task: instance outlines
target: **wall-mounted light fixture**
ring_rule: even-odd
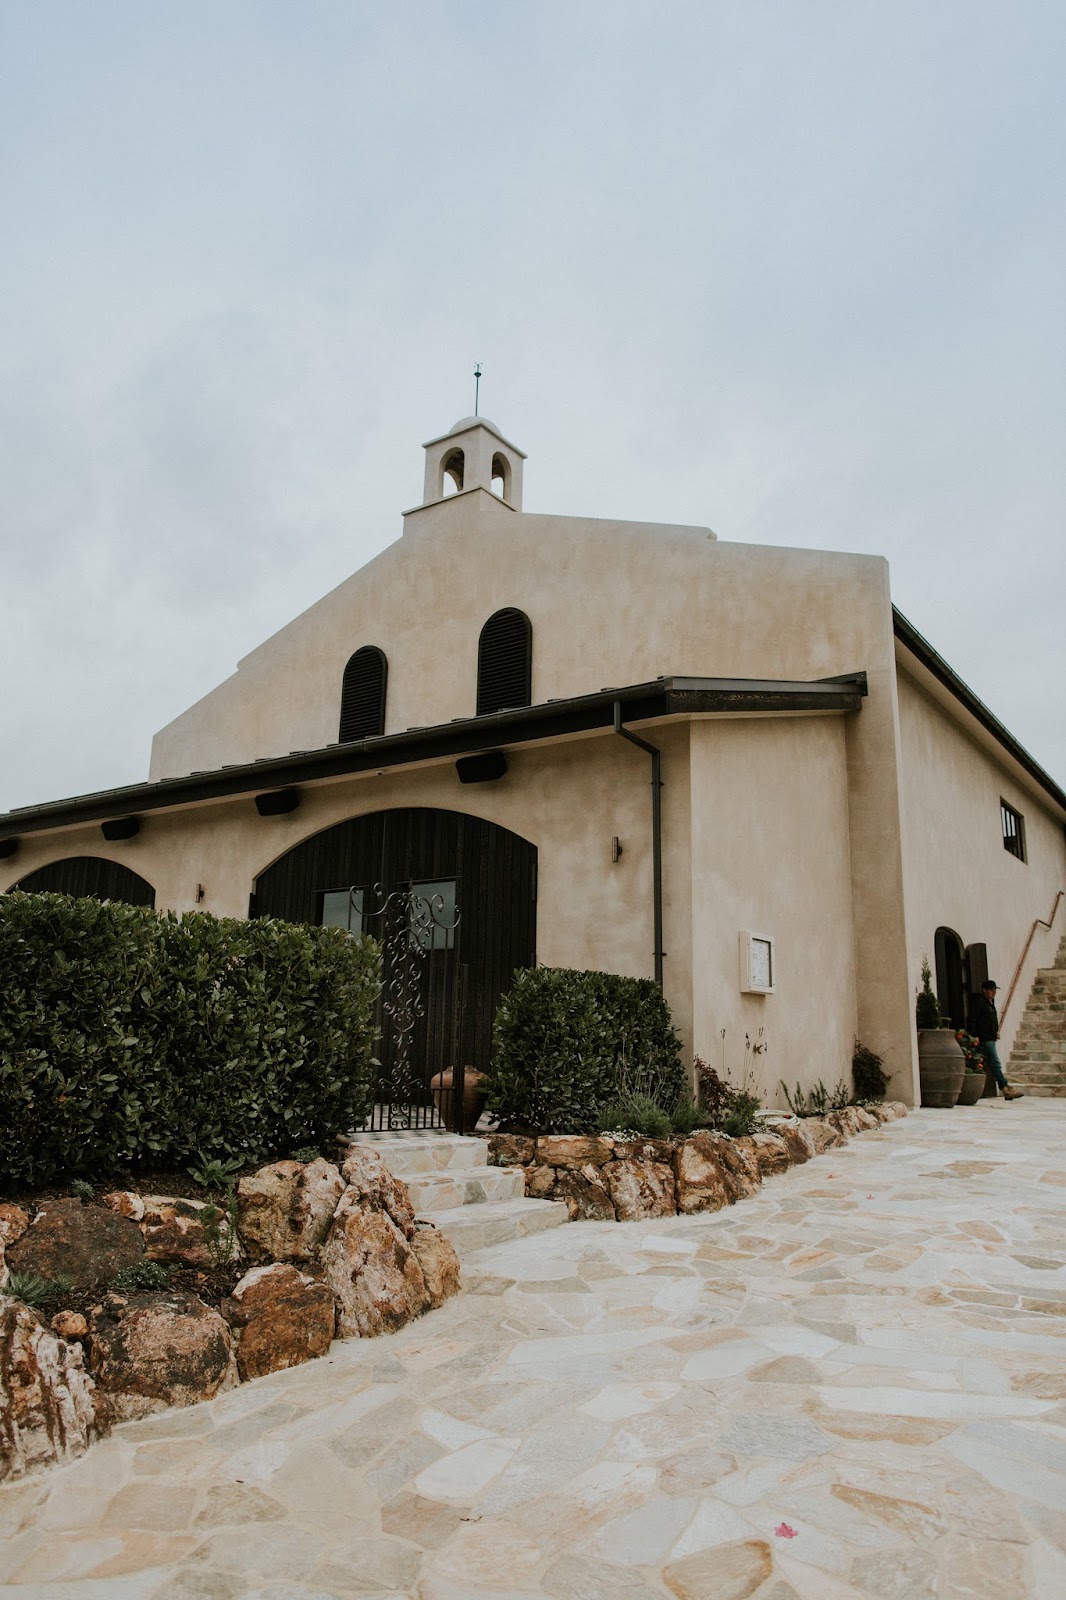
[[[494,781],[505,775],[508,769],[506,755],[501,751],[490,751],[458,759],[455,764],[460,783],[467,784]]]
[[[135,837],[139,834],[141,827],[140,818],[132,816],[108,820],[101,824],[101,832],[104,839],[108,841],[118,841],[127,840]]]
[[[300,794],[294,787],[269,792],[255,796],[255,805],[260,816],[271,816],[292,813],[300,804]]]
[[[195,899],[197,904],[202,903],[205,897],[205,891],[204,886],[199,882],[197,886]]]
[[[612,863],[617,864],[623,853],[623,848],[619,836],[616,835],[612,837],[612,846],[611,857]]]
[[[12,857],[17,853],[20,842],[19,837],[16,836],[0,839],[0,859],[7,859]]]

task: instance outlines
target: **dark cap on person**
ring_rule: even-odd
[[[983,990],[998,990],[998,985],[994,980],[986,979],[981,986]]]

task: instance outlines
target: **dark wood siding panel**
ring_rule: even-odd
[[[321,893],[326,889],[381,883],[387,891],[412,882],[455,879],[460,922],[452,951],[434,953],[427,964],[426,1016],[420,1027],[420,1047],[433,1070],[451,1065],[452,1032],[465,968],[465,1002],[459,1022],[459,1046],[466,1064],[484,1068],[489,1061],[493,1020],[500,997],[510,987],[515,969],[535,964],[535,846],[505,829],[467,814],[429,808],[402,808],[343,821],[295,847],[262,873],[256,883],[256,914],[277,916],[294,921],[317,921]],[[381,1048],[388,1056],[389,1040],[387,1027]]]
[[[30,873],[12,887],[27,892],[52,892],[153,907],[155,903],[155,891],[153,886],[129,868],[104,858],[76,857],[50,863]]]

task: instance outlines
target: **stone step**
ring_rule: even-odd
[[[349,1143],[370,1146],[380,1155],[394,1176],[407,1180],[409,1174],[431,1174],[453,1168],[468,1169],[488,1166],[488,1139],[431,1131],[409,1134],[399,1132],[361,1133],[351,1136]]]
[[[567,1223],[569,1215],[566,1203],[522,1198],[492,1203],[461,1206],[434,1211],[427,1218],[449,1238],[461,1260],[475,1251],[527,1237]]]
[[[450,1166],[436,1173],[404,1173],[403,1178],[417,1214],[435,1217],[440,1211],[465,1206],[481,1206],[523,1197],[525,1191],[523,1169],[480,1166],[466,1168]]]
[[[1066,1098],[1066,1082],[1059,1084],[1030,1084],[1022,1079],[1012,1080],[1012,1086],[1022,1091],[1025,1096],[1033,1098]]]

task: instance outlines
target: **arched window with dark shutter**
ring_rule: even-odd
[[[387,681],[387,659],[383,651],[374,646],[364,646],[355,652],[348,661],[343,674],[339,740],[345,742],[382,735],[384,731]]]
[[[495,613],[485,624],[480,635],[478,656],[477,715],[531,705],[531,625],[527,615],[514,608],[506,608]]]

